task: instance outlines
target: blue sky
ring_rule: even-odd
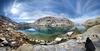
[[[99,16],[100,14],[100,0],[0,0],[0,7],[1,11],[0,9],[0,14],[3,15],[10,17],[11,19],[16,21],[17,22],[33,22],[38,19],[45,16],[52,16],[63,17],[71,19],[71,20],[76,22],[80,22],[80,20],[88,19],[90,18],[94,18],[95,16]]]

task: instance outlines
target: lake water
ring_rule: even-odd
[[[30,38],[37,39],[41,40],[39,39],[44,40],[53,40],[57,37],[60,36],[58,37],[62,36],[58,34],[53,34],[43,33],[42,31],[42,33],[35,30],[35,29],[32,28],[30,29],[18,30],[19,31],[24,33],[26,33],[24,34]]]

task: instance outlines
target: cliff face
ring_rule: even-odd
[[[34,25],[36,30],[40,31],[41,32],[50,33],[54,33],[59,32],[60,33],[64,33],[71,29],[73,26],[74,25],[72,21],[69,20],[64,18],[59,18],[50,16],[46,16],[48,17],[41,18],[36,21],[35,21]]]

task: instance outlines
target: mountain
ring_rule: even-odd
[[[9,18],[5,16],[0,16],[0,24],[4,25],[2,24],[4,24],[8,26],[10,26],[15,29],[16,29],[18,25],[19,24]]]
[[[18,24],[18,23],[5,16],[0,16],[0,21],[3,21],[7,23],[12,23],[14,25]]]
[[[17,31],[16,30],[18,24],[7,17],[3,16],[0,16],[0,34],[7,36],[6,35],[16,34]]]
[[[51,33],[49,34],[54,33],[65,33],[69,30],[74,26],[74,23],[66,18],[59,18],[51,16],[47,16],[42,18],[41,18],[34,22],[35,29],[40,32]]]
[[[11,45],[13,44],[10,44],[12,41],[12,39],[14,43],[15,42],[13,45],[15,46],[12,47],[16,47],[17,45],[17,47],[21,45],[22,43],[23,42],[19,40],[22,40],[24,34],[21,32],[19,32],[16,30],[17,26],[16,27],[17,23],[12,21],[12,20],[7,17],[3,16],[0,16],[0,39],[2,39],[7,42],[9,42],[10,39],[10,42],[10,43],[6,43],[4,42],[6,44],[10,46],[13,46]],[[17,43],[18,42],[20,43]]]

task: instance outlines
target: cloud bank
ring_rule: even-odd
[[[39,0],[15,0],[12,5],[7,8],[9,9],[5,9],[5,15],[9,16],[9,17],[17,22],[33,22],[38,19],[45,16],[52,16],[65,17],[70,19],[75,22],[80,22],[82,20],[87,19],[87,17],[93,18],[95,16],[99,16],[100,14],[100,3],[99,5],[100,0],[41,0],[43,1]]]

